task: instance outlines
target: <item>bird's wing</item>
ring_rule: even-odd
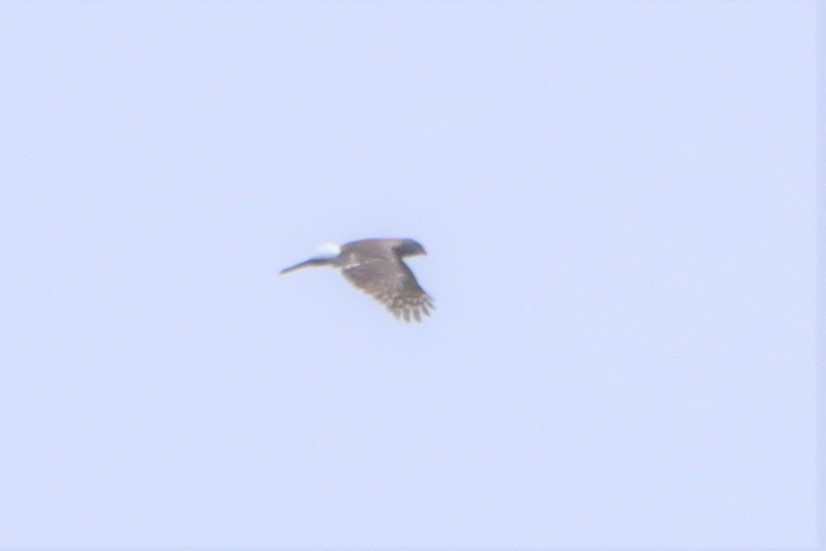
[[[429,315],[429,310],[434,308],[432,300],[419,285],[410,269],[400,259],[392,258],[373,258],[362,263],[343,267],[342,272],[346,279],[358,288],[372,296],[387,307],[397,318],[403,317],[407,321],[411,321],[411,316],[417,321],[421,321],[421,314]]]
[[[280,271],[281,274],[285,274],[305,267],[312,266],[330,266],[334,264],[333,260],[329,258],[323,257],[315,257],[317,258],[312,258],[297,264],[284,269]]]

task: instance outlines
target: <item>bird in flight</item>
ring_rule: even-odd
[[[279,273],[284,274],[309,266],[323,266],[339,268],[346,279],[352,284],[385,305],[392,314],[398,319],[421,321],[421,314],[430,315],[429,309],[434,309],[431,297],[421,288],[412,272],[402,259],[409,256],[426,255],[425,249],[413,239],[366,239],[335,246],[334,256],[316,257],[284,269]]]

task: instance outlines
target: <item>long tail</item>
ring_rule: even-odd
[[[280,271],[280,274],[284,274],[303,268],[311,266],[328,266],[333,264],[333,260],[329,258],[313,258],[284,269]]]

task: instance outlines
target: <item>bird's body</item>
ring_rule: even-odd
[[[433,309],[432,299],[419,285],[411,271],[401,258],[426,254],[424,248],[417,242],[411,239],[366,239],[343,244],[335,256],[313,258],[282,270],[282,274],[310,266],[325,266],[339,268],[346,279],[356,287],[369,294],[384,305],[398,318],[421,320],[421,314],[429,315],[429,309]]]

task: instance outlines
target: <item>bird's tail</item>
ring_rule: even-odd
[[[332,259],[328,258],[323,258],[319,257],[317,258],[313,258],[284,269],[280,271],[280,274],[284,274],[303,268],[311,266],[328,266],[333,264]]]

